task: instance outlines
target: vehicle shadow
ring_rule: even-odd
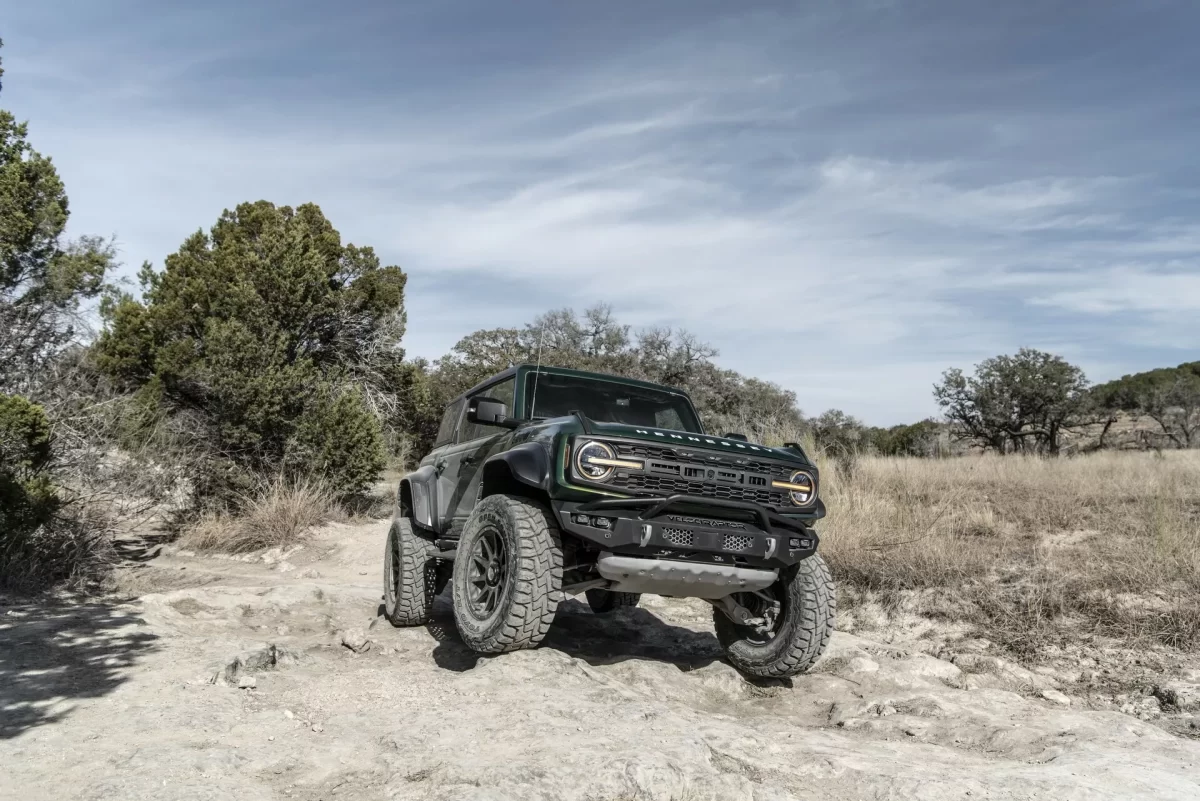
[[[102,602],[29,601],[0,598],[0,739],[11,739],[31,728],[52,723],[64,718],[79,700],[104,696],[126,681],[130,669],[143,656],[155,649],[156,636],[137,627],[139,619],[114,605]]]
[[[593,666],[612,664],[628,660],[651,660],[675,665],[682,671],[690,671],[723,659],[722,651],[715,635],[669,624],[650,612],[639,608],[621,609],[606,615],[593,614],[586,604],[568,598],[559,605],[554,623],[541,646],[581,659]],[[482,657],[468,649],[457,632],[449,598],[440,596],[435,601],[432,619],[426,628],[439,641],[433,652],[434,661],[444,669],[460,672],[472,669]]]

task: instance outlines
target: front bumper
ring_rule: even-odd
[[[802,521],[790,519],[754,503],[685,495],[654,498],[613,498],[583,503],[556,502],[554,508],[562,529],[609,552],[630,556],[768,568],[778,568],[796,563],[814,554],[819,543],[817,533]]]

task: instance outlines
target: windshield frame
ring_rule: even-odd
[[[575,372],[543,367],[540,371],[539,383],[549,377],[568,380],[585,384],[596,384],[622,388],[632,395],[649,396],[661,396],[675,408],[680,418],[681,428],[666,427],[655,425],[650,427],[684,433],[701,434],[705,433],[700,417],[687,394],[667,387],[610,376]],[[518,401],[521,419],[537,421],[551,419],[543,415],[532,416],[534,397],[534,381],[539,372],[536,368],[528,368],[518,386],[520,390]],[[590,417],[594,422],[624,425],[645,425]]]

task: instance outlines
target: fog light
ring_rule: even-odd
[[[579,525],[590,525],[590,520],[589,516],[582,514],[576,514],[572,516],[573,522]]]
[[[608,530],[611,526],[611,519],[600,517],[594,517],[592,520],[592,525],[598,528]]]
[[[789,542],[790,548],[800,548],[800,540],[797,538],[790,538]]]

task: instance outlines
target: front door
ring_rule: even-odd
[[[509,430],[501,427],[469,422],[464,415],[459,437],[461,451],[458,456],[457,477],[454,499],[453,516],[455,520],[454,531],[460,531],[473,509],[478,496],[482,475],[482,464],[503,446]],[[480,390],[467,400],[468,410],[473,400],[485,397],[505,403],[511,413],[516,380],[510,378]]]
[[[465,405],[464,400],[459,400],[446,408],[437,437],[434,450],[422,460],[422,466],[432,465],[436,474],[436,527],[440,533],[444,533],[448,527],[455,507],[451,505],[454,494],[457,472],[452,472],[448,454],[458,448],[457,432]]]

